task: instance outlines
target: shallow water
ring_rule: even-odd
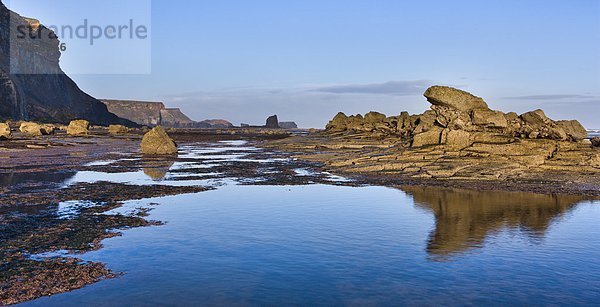
[[[484,304],[598,304],[600,296],[600,204],[573,197],[561,197],[519,193],[463,191],[423,188],[348,187],[336,184],[347,180],[324,173],[332,184],[284,186],[241,185],[245,178],[222,178],[214,191],[129,202],[109,214],[130,212],[134,208],[152,206],[149,218],[166,222],[164,226],[127,230],[123,236],[105,240],[103,249],[81,256],[85,260],[104,262],[114,271],[126,273],[118,278],[104,281],[73,292],[40,299],[26,304],[34,306],[199,305],[390,305],[406,304],[431,305]],[[170,171],[198,167],[195,162],[169,164],[160,172],[147,172],[114,174],[82,172],[69,179],[65,184],[98,180],[144,184],[210,184],[209,180],[173,181],[178,176]],[[198,159],[200,165],[218,165],[220,160],[238,162],[258,160],[268,163],[282,159],[248,159],[242,152],[256,152],[243,141],[181,148],[186,158]],[[62,219],[76,214],[77,204],[70,202],[61,205]],[[300,177],[312,176],[316,171],[305,168],[294,168],[293,173]]]

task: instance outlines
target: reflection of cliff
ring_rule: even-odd
[[[584,199],[576,196],[557,196],[510,192],[453,190],[416,187],[406,187],[402,189],[414,197],[416,205],[434,213],[436,221],[436,230],[431,234],[428,246],[428,253],[433,256],[438,256],[442,258],[447,255],[464,252],[469,249],[482,246],[487,236],[504,229],[516,229],[523,230],[531,236],[537,238],[543,237],[553,220],[561,216],[575,207],[577,203]]]

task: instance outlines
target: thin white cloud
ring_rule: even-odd
[[[364,84],[342,85],[324,87],[313,89],[312,91],[325,93],[342,94],[375,94],[384,95],[403,96],[418,95],[424,93],[429,86],[433,85],[433,81],[423,80],[417,80],[413,81],[392,81],[383,83],[369,84]]]

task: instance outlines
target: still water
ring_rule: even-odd
[[[153,206],[149,218],[166,222],[163,226],[126,230],[123,236],[105,240],[103,249],[81,256],[86,260],[104,262],[115,271],[124,273],[122,277],[103,281],[80,290],[30,302],[24,306],[207,305],[459,305],[467,304],[592,305],[600,302],[600,203],[575,198],[518,193],[463,191],[423,188],[352,187],[339,184],[344,178],[330,177],[332,184],[322,183],[289,186],[240,184],[242,178],[222,178],[214,191],[129,202],[116,212],[143,206]],[[256,151],[242,142],[184,147],[183,152],[190,161],[183,163],[169,163],[163,170],[121,174],[79,173],[65,183],[88,182],[90,178],[152,185],[163,178],[160,184],[192,184],[178,181],[171,171],[194,166],[193,157],[208,167],[226,162],[252,160],[243,153]],[[297,176],[307,176],[311,170],[301,169],[296,172]],[[216,183],[196,178],[193,183]],[[259,163],[273,163],[281,160],[267,159]]]

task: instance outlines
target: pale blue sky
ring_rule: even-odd
[[[579,118],[588,128],[600,128],[600,0],[494,0],[486,1],[464,0],[445,1],[357,0],[274,0],[232,1],[153,0],[152,4],[151,35],[152,73],[145,75],[72,75],[82,88],[98,98],[117,98],[163,100],[170,106],[178,106],[195,119],[224,118],[235,122],[261,123],[269,115],[277,113],[282,120],[295,120],[303,127],[322,127],[336,112],[359,113],[377,110],[392,116],[402,111],[421,112],[430,107],[421,94],[427,86],[437,84],[453,85],[483,97],[496,109],[521,112],[541,108],[556,119]],[[66,14],[73,18],[78,12],[60,12],[61,1],[47,1],[27,10],[43,21]],[[143,0],[123,1],[131,8],[132,15],[148,2]],[[66,52],[62,61],[70,67],[77,65],[77,55]],[[101,19],[103,11],[96,9],[96,13],[80,12]],[[134,49],[123,51],[126,56],[136,57]],[[54,8],[54,17],[49,13]]]

